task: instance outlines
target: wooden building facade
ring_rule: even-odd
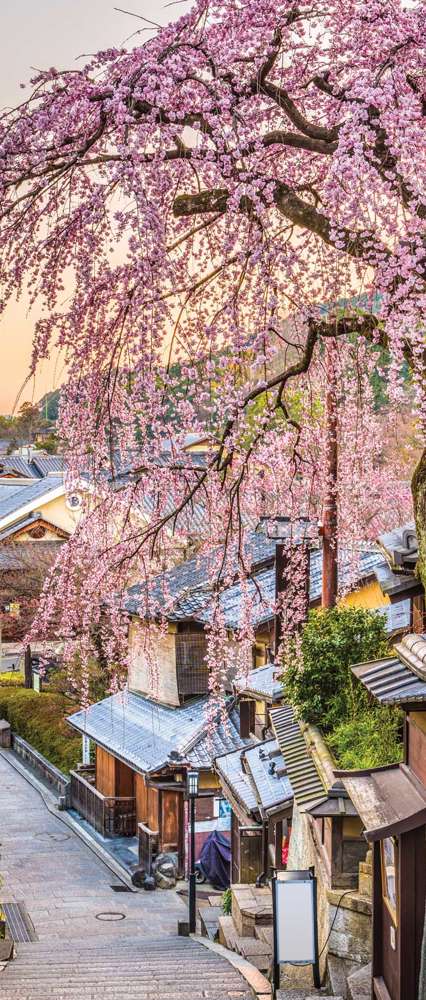
[[[395,648],[395,657],[355,666],[352,670],[371,695],[383,705],[398,705],[405,713],[404,763],[357,772],[338,772],[363,821],[366,837],[373,849],[373,945],[372,994],[375,1000],[424,1000],[426,993],[426,953],[425,920],[426,898],[426,636],[414,634],[405,636]]]

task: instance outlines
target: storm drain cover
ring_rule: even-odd
[[[115,911],[105,911],[96,915],[96,919],[103,921],[114,921],[121,920],[125,919],[125,914]]]
[[[126,885],[122,884],[119,884],[115,885],[111,885],[111,888],[114,892],[119,893],[123,893],[125,892],[128,893],[133,891]]]
[[[1,903],[1,907],[5,914],[6,918],[7,926],[12,937],[15,942],[32,942],[38,940],[33,924],[24,904],[20,902]]]
[[[41,832],[34,835],[38,838],[59,843],[69,840],[71,835],[67,833],[57,832]]]

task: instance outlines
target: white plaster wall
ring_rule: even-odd
[[[129,690],[146,696],[167,705],[178,706],[179,701],[176,672],[176,662],[175,635],[171,632],[163,636],[145,637],[135,626],[131,626],[129,634]]]

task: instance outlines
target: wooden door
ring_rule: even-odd
[[[135,775],[131,768],[119,760],[116,760],[116,770],[115,795],[119,797],[133,797],[135,793]]]
[[[263,846],[262,829],[240,827],[240,882],[250,884],[255,883],[258,876],[263,870]]]
[[[152,787],[148,787],[148,816],[147,814],[148,827],[155,832],[160,832],[160,825],[159,792],[157,788]]]

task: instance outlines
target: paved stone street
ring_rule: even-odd
[[[226,960],[193,941],[177,937],[177,919],[185,917],[185,908],[175,892],[157,890],[152,893],[114,892],[111,886],[119,884],[118,880],[70,829],[48,811],[39,793],[0,755],[0,870],[3,880],[0,897],[4,901],[24,902],[34,927],[37,940],[16,946],[17,957],[0,976],[0,993],[2,1000],[88,1000],[95,997],[107,1000],[209,1000],[245,999],[251,995],[245,982]]]

